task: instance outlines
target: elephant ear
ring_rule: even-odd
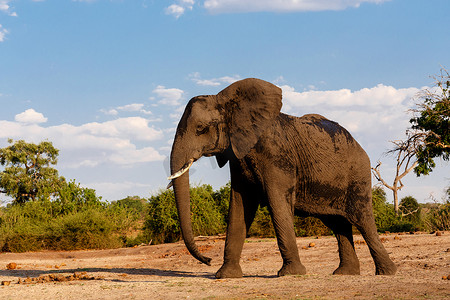
[[[268,82],[259,79],[249,78],[234,83],[223,90],[217,96],[218,102],[225,110],[225,115],[226,121],[229,126],[230,143],[233,151],[238,159],[242,159],[255,145],[266,129],[271,126],[275,119],[279,115],[282,105],[282,93],[280,88]]]

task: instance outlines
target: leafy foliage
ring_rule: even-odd
[[[253,223],[251,227],[250,228],[248,235],[251,236],[263,237],[267,238],[271,237],[275,237],[275,230],[273,226],[271,218],[270,213],[267,207],[259,207],[255,215],[255,218]]]
[[[231,182],[228,182],[225,186],[221,187],[218,191],[215,191],[212,196],[217,206],[217,208],[221,215],[223,215],[225,223],[229,222],[228,221],[229,203],[231,195]]]
[[[386,192],[380,187],[375,187],[372,191],[372,199],[373,211],[376,225],[379,231],[383,232],[389,229],[391,225],[396,217],[395,212],[392,205],[392,209],[391,207],[387,202]]]
[[[172,190],[161,191],[159,195],[151,197],[149,203],[149,214],[145,222],[144,231],[147,237],[155,243],[175,242],[181,239],[181,230],[179,224],[174,194]],[[213,191],[211,185],[201,185],[203,186],[194,187],[190,189],[192,221],[194,235],[211,235],[223,233],[226,227],[225,217],[221,212],[222,208],[216,204],[217,199],[224,199],[216,195],[216,199],[213,198]]]
[[[156,243],[173,242],[182,238],[173,191],[169,190],[162,191],[148,200],[137,197],[128,197],[109,204],[96,195],[95,190],[83,187],[73,180],[68,182],[51,166],[57,163],[58,150],[54,148],[50,142],[43,142],[37,145],[19,141],[15,142],[9,140],[11,146],[0,149],[0,162],[5,169],[0,175],[0,190],[14,198],[13,204],[0,208],[0,251],[24,252],[48,249],[55,250],[96,249],[138,245],[152,241]],[[387,203],[385,191],[376,187],[373,191],[373,206],[376,223],[380,231],[410,231],[421,227],[437,230],[450,230],[450,198],[445,205],[436,205],[426,210],[425,218],[420,204],[412,197],[407,197],[401,200],[402,215],[398,216],[394,213],[393,206]],[[229,183],[215,192],[209,184],[190,188],[193,231],[195,235],[213,235],[226,233],[231,185]],[[250,236],[267,237],[276,237],[268,207],[259,207],[249,233]],[[324,235],[332,233],[319,219],[311,217],[305,218],[295,217],[294,223],[297,236]]]
[[[436,80],[437,92],[427,90],[419,97],[423,102],[419,104],[416,110],[417,116],[411,119],[412,129],[418,130],[418,135],[423,137],[423,141],[416,153],[418,164],[414,171],[418,176],[429,174],[435,166],[434,158],[441,157],[445,160],[450,160],[450,74],[446,71],[441,69],[441,75]]]
[[[65,184],[65,179],[58,176],[58,171],[50,166],[56,164],[59,151],[53,147],[52,142],[44,141],[39,144],[27,143],[21,140],[15,142],[9,138],[10,147],[0,148],[0,164],[5,167],[4,171],[0,174],[0,190],[9,196],[13,197],[16,203],[23,203],[32,200],[47,198],[51,197],[55,191]]]
[[[15,252],[34,251],[46,249],[55,250],[63,250],[116,248],[123,245],[120,237],[139,219],[132,212],[103,203],[97,198],[97,202],[87,201],[83,204],[78,203],[75,197],[63,204],[51,201],[32,201],[17,205],[10,205],[0,210],[0,250]]]
[[[324,225],[320,219],[313,217],[308,217],[304,218],[295,216],[294,219],[294,223],[296,232],[296,236],[302,237],[311,236],[322,236],[331,235],[334,233],[325,225]]]
[[[294,224],[295,232],[297,237],[331,235],[332,231],[326,226],[318,218],[312,217],[302,217],[294,216]],[[269,210],[267,207],[259,207],[256,213],[254,221],[249,231],[248,235],[258,237],[276,237],[276,236]]]
[[[51,167],[57,163],[58,150],[49,142],[42,142],[38,144],[27,143],[21,140],[16,142],[9,140],[10,146],[0,149],[0,163],[5,167],[0,176],[0,189],[8,195],[14,198],[13,202],[6,207],[0,208],[0,250],[19,252],[45,249],[66,250],[96,248],[110,248],[123,246],[120,236],[125,234],[138,221],[139,215],[127,207],[116,205],[109,205],[96,195],[95,190],[82,187],[73,180],[68,182],[63,177],[59,177],[57,170]]]
[[[448,200],[443,204],[439,205],[437,209],[435,209],[431,210],[429,214],[427,216],[426,221],[430,230],[450,230],[450,200]]]
[[[389,231],[390,232],[404,232],[415,231],[419,229],[421,224],[420,219],[420,214],[417,220],[412,220],[407,218],[403,218],[401,215],[397,215],[392,204],[387,203],[386,192],[380,187],[375,187],[372,191],[372,199],[373,209],[375,221],[378,231],[383,232]],[[406,200],[403,198],[400,203],[404,203],[404,210],[406,211],[409,205],[414,202],[412,197],[407,197]]]
[[[421,208],[418,202],[415,198],[411,196],[407,196],[407,197],[402,198],[400,202],[400,210],[402,218],[402,219],[410,222],[418,227],[422,226],[421,225]]]
[[[114,202],[112,204],[113,207],[117,207],[119,209],[123,208],[124,209],[136,215],[136,217],[140,219],[144,219],[148,214],[149,207],[147,199],[142,198],[138,196],[129,196],[125,198]]]

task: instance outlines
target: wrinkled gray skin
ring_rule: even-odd
[[[370,162],[365,152],[346,130],[338,124],[319,115],[306,115],[300,118],[280,113],[282,96],[279,88],[267,82],[257,79],[244,79],[231,85],[216,95],[200,96],[191,99],[187,106],[178,126],[171,154],[171,172],[174,174],[202,156],[215,156],[221,168],[229,162],[231,177],[231,193],[229,217],[223,264],[216,274],[216,278],[243,277],[239,261],[245,238],[259,204],[267,205],[271,214],[283,263],[277,275],[305,274],[306,270],[300,260],[296,243],[293,221],[294,215],[319,217],[334,233],[338,241],[340,264],[333,274],[360,274],[359,262],[355,252],[352,234],[352,225],[356,226],[365,239],[375,263],[376,274],[390,275],[396,273],[396,267],[389,257],[378,236],[372,209]],[[211,260],[200,253],[194,242],[192,229],[189,192],[189,171],[172,180],[183,237],[188,250],[198,260],[209,265]]]

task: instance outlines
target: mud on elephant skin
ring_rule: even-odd
[[[378,236],[372,211],[370,162],[365,152],[346,130],[337,123],[315,114],[296,117],[280,113],[282,102],[281,89],[267,81],[251,78],[233,83],[216,95],[197,96],[190,100],[178,125],[170,157],[172,175],[169,179],[173,185],[183,238],[190,253],[201,262],[210,264],[210,258],[203,256],[195,245],[192,229],[189,190],[189,167],[202,156],[215,156],[221,168],[229,162],[231,178],[231,196],[223,265],[216,274],[217,278],[242,277],[239,261],[245,238],[259,205],[268,206],[272,218],[283,263],[277,275],[305,274],[306,270],[300,261],[293,223],[293,215],[316,216],[332,229],[338,241],[340,263],[334,274],[360,274],[359,260],[356,255],[352,235],[352,224],[360,231],[368,245],[375,264],[376,274],[395,274],[396,267],[389,257]]]

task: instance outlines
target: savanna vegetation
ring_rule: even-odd
[[[81,187],[71,181],[65,192],[71,196],[64,199],[42,199],[20,203],[12,203],[0,208],[0,250],[15,252],[34,251],[47,249],[54,250],[99,249],[133,246],[141,244],[174,242],[181,239],[181,235],[174,198],[173,190],[163,190],[148,199],[130,197],[109,203],[103,201],[95,195],[95,191]],[[380,232],[421,231],[450,230],[450,198],[444,204],[436,203],[420,204],[412,197],[402,198],[401,205],[404,216],[395,214],[392,204],[387,202],[385,192],[380,188],[374,188],[373,199],[375,218]],[[191,188],[191,200],[193,228],[196,235],[216,235],[225,233],[230,186],[227,185],[216,191],[208,184]],[[329,235],[333,233],[316,218],[296,218],[295,225],[297,236]],[[264,207],[259,209],[249,235],[261,237],[275,237],[274,230],[272,226],[269,211]]]

